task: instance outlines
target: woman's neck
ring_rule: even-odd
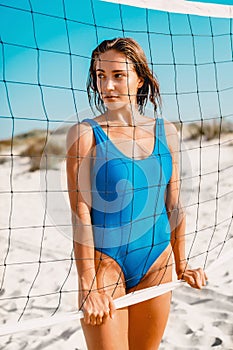
[[[144,116],[139,113],[137,106],[128,106],[127,108],[114,110],[107,110],[103,115],[107,123],[111,122],[111,124],[116,124],[120,126],[121,125],[135,126],[142,123],[144,118]]]

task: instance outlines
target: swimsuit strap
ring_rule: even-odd
[[[100,126],[96,121],[92,119],[87,118],[82,121],[82,122],[86,122],[91,125],[91,126],[93,130],[96,142],[96,144],[100,144],[109,140],[107,135],[106,134]]]
[[[169,149],[167,142],[166,133],[165,131],[164,120],[163,118],[157,118],[156,130],[157,146],[157,152],[160,154],[161,151],[165,149],[168,153],[170,152]]]
[[[163,139],[165,137],[164,122],[163,118],[157,118],[156,121],[157,122],[156,125],[156,136],[158,139],[159,140]]]

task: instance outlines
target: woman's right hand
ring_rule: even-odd
[[[86,324],[93,325],[100,325],[104,323],[105,323],[108,318],[109,317],[113,319],[114,315],[116,309],[115,308],[114,302],[111,296],[110,296],[105,293],[93,292],[93,291],[81,299],[83,300],[82,304],[82,310],[84,314],[84,321]]]

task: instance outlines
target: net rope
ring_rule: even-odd
[[[0,38],[2,63],[0,82],[4,105],[0,110],[1,128],[11,130],[0,144],[0,159],[5,178],[0,188],[1,208],[7,216],[1,216],[0,238],[1,242],[0,277],[0,304],[3,310],[3,322],[0,328],[0,336],[69,321],[82,317],[82,312],[74,312],[78,291],[74,252],[71,238],[72,232],[67,199],[68,191],[64,181],[65,136],[69,127],[87,117],[87,106],[83,102],[86,89],[79,62],[84,62],[86,73],[91,57],[85,52],[77,52],[74,48],[72,25],[82,29],[91,30],[90,47],[94,47],[107,37],[130,36],[139,41],[145,49],[151,68],[161,82],[161,91],[164,102],[163,115],[174,122],[179,130],[180,146],[181,188],[185,193],[185,186],[191,184],[192,188],[184,205],[189,219],[186,235],[188,242],[187,263],[200,265],[209,272],[230,259],[230,253],[226,253],[232,246],[232,205],[233,193],[230,179],[233,167],[232,159],[226,161],[224,154],[233,142],[232,111],[231,101],[233,94],[233,84],[227,77],[233,74],[233,31],[232,18],[224,18],[224,31],[219,31],[219,20],[208,17],[202,18],[202,25],[209,31],[199,33],[197,17],[190,14],[182,14],[183,32],[177,31],[174,24],[177,19],[173,13],[141,9],[143,27],[128,22],[128,7],[120,4],[105,4],[95,0],[87,1],[90,15],[89,21],[78,19],[72,13],[72,6],[62,0],[59,15],[38,10],[35,1],[29,0],[22,7],[1,2],[0,7],[3,16],[16,14],[25,16],[30,22],[28,29],[33,39],[31,44],[14,40],[3,30]],[[8,54],[11,49],[35,53],[34,70],[36,79],[16,79],[9,74]],[[41,25],[38,19],[58,21],[64,25],[66,50],[48,48],[39,40]],[[43,54],[67,58],[69,63],[67,84],[59,84],[46,81]],[[147,290],[134,292],[116,301],[117,308],[154,297],[183,284],[183,280],[159,285]],[[41,111],[35,117],[30,111],[26,117],[21,112],[16,93],[24,88],[37,90],[37,101]],[[61,93],[63,105],[69,93],[73,113],[65,118],[55,118],[51,105],[54,101],[49,102],[49,92]],[[111,26],[105,23],[98,11],[113,9],[119,22]],[[192,51],[192,62],[180,58],[180,52],[188,42]],[[202,59],[199,44],[203,39],[211,48],[211,53]],[[208,152],[217,152],[214,166],[208,167]],[[22,122],[27,130],[33,129],[34,121],[41,131],[19,133]],[[158,44],[164,41],[164,54],[158,55],[154,42]],[[54,206],[64,201],[64,212],[67,219],[62,220],[63,206],[58,214]],[[154,24],[161,17],[167,24],[160,31]],[[202,216],[207,207],[212,220],[203,223]],[[208,196],[204,191],[210,181],[215,194]],[[189,106],[194,109],[190,117],[186,117],[191,98],[196,102]],[[211,101],[215,104],[214,117],[207,107]],[[62,134],[62,146],[52,147]],[[210,84],[205,84],[202,78],[206,70]],[[33,317],[35,310],[40,310],[40,320]],[[220,54],[222,42],[227,46],[225,53]],[[180,84],[186,73],[188,82]],[[77,74],[81,77],[81,84],[75,81]],[[22,175],[27,176],[29,170],[28,181],[23,182]],[[42,208],[38,205],[42,195]],[[34,146],[40,142],[39,150]],[[49,281],[44,278],[51,274]],[[29,205],[24,205],[30,197]],[[12,278],[16,285],[12,288]],[[38,210],[36,219],[33,213]],[[24,215],[24,209],[30,210]],[[194,76],[194,83],[189,81]],[[196,160],[196,167],[191,163]],[[171,83],[165,83],[168,78]]]

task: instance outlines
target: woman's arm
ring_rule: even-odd
[[[201,268],[195,269],[190,268],[186,259],[185,246],[186,217],[185,210],[181,202],[180,183],[179,159],[180,153],[180,143],[177,131],[174,125],[166,121],[165,124],[166,133],[168,144],[172,157],[172,175],[167,188],[166,204],[171,230],[171,243],[174,255],[176,272],[178,279],[185,279],[193,288],[200,288],[205,284],[207,277],[205,273]]]
[[[91,202],[90,191],[90,180],[89,176],[90,158],[90,153],[92,145],[92,138],[89,130],[80,124],[72,127],[67,136],[67,160],[66,164],[67,168],[67,172],[68,190],[72,215],[73,237],[74,251],[78,273],[80,277],[79,280],[82,290],[87,290],[96,289],[95,275],[94,256],[94,251],[92,237],[92,229],[90,213]],[[86,169],[86,182],[83,178],[82,174]]]
[[[77,124],[70,128],[67,137],[67,160],[66,164],[67,174],[68,190],[72,215],[73,236],[74,252],[79,279],[79,283],[81,306],[84,312],[84,319],[86,323],[94,324],[98,324],[102,323],[102,318],[112,314],[114,310],[114,306],[111,298],[98,291],[96,276],[95,255],[91,217],[90,213],[91,207],[91,181],[90,176],[93,141],[93,133],[90,127],[83,124]]]

